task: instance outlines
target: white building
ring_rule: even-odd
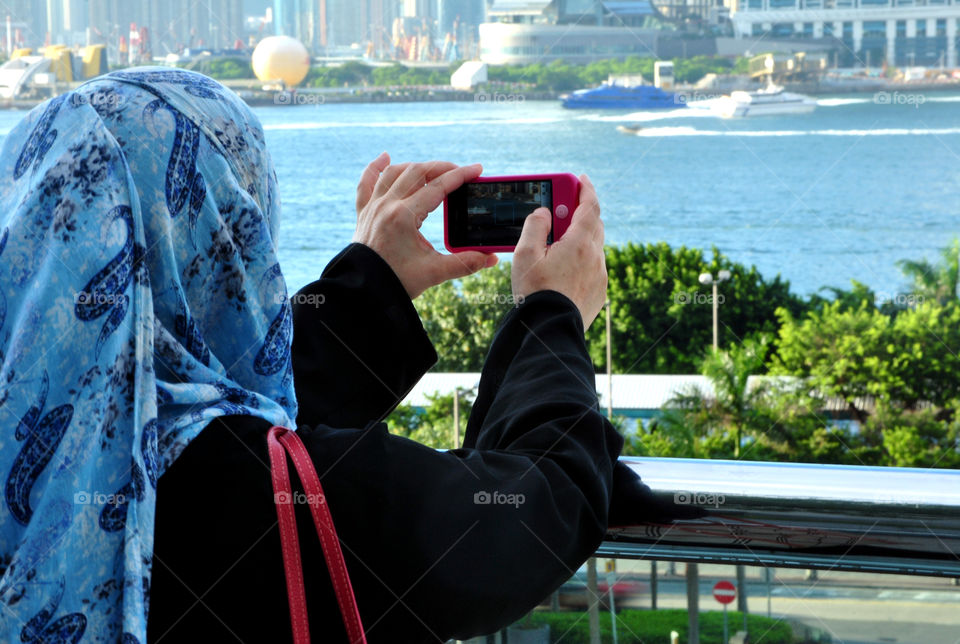
[[[816,38],[833,37],[840,41],[838,60],[840,66],[880,66],[883,62],[898,66],[918,65],[956,67],[960,18],[960,0],[733,0],[731,18],[737,38],[758,40],[757,52],[763,48],[762,38]]]
[[[656,14],[651,0],[624,0],[603,2],[590,0],[495,0],[488,6],[487,21],[479,26],[480,54],[481,61],[494,65],[542,63],[547,64],[554,60],[563,60],[569,63],[587,63],[595,60],[633,56],[656,57],[659,30],[644,28],[644,20]]]

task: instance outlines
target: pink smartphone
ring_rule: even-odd
[[[452,252],[475,250],[486,252],[513,252],[519,240],[525,218],[539,207],[546,207],[552,214],[552,229],[547,243],[560,239],[568,227],[579,200],[580,182],[572,173],[479,177],[450,193],[444,200],[444,240],[446,248]]]

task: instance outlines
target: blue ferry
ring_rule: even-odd
[[[652,85],[627,86],[606,83],[596,88],[577,90],[569,94],[561,96],[562,106],[566,108],[607,109],[674,109],[686,107],[686,101],[676,93],[665,91]]]

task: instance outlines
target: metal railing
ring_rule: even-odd
[[[662,458],[623,458],[660,497],[703,508],[708,514],[698,519],[611,529],[596,555],[605,557],[757,565],[950,577],[960,577],[960,470],[950,470]]]

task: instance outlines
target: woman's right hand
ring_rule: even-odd
[[[546,242],[552,226],[552,214],[547,208],[539,208],[526,218],[521,236],[515,251],[512,266],[512,282],[513,294],[517,302],[539,290],[553,290],[567,296],[579,309],[586,330],[598,314],[606,302],[607,276],[604,251],[604,226],[600,216],[600,209],[594,187],[586,175],[582,175],[579,202],[569,227],[562,237],[549,246]]]
[[[366,245],[379,254],[395,272],[412,300],[428,288],[448,280],[466,276],[497,263],[496,255],[472,251],[450,254],[440,254],[420,232],[420,227],[429,214],[441,204],[446,195],[480,175],[482,169],[479,164],[461,167],[449,162],[407,163],[390,166],[390,157],[384,152],[365,169],[358,186],[356,205],[358,215],[357,226],[353,241]]]

